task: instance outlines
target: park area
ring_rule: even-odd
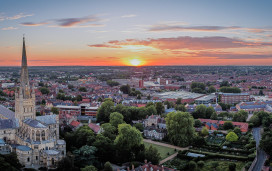
[[[157,149],[160,154],[161,158],[161,160],[162,160],[168,157],[169,156],[170,156],[175,153],[175,149],[159,145],[153,144],[146,142],[144,142],[145,147],[148,148],[149,148],[150,144],[151,145]]]

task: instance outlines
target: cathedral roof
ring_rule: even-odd
[[[18,126],[18,125],[15,119],[0,119],[0,129],[8,129],[17,128]]]
[[[57,115],[46,115],[42,116],[37,116],[36,119],[37,120],[44,124],[48,125],[52,124],[56,124],[56,119]]]
[[[32,150],[30,147],[22,145],[18,146],[16,148],[22,151],[28,151]]]
[[[55,155],[59,154],[59,151],[53,150],[44,150],[45,153],[49,155]]]
[[[37,120],[34,120],[30,118],[28,118],[24,120],[24,123],[34,128],[45,128],[48,126],[46,126]]]
[[[15,117],[15,113],[12,111],[1,105],[0,106],[0,119],[13,119]]]

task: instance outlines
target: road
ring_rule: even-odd
[[[253,128],[253,135],[256,142],[256,146],[258,151],[257,154],[257,161],[254,167],[253,166],[253,171],[261,171],[266,159],[266,153],[261,149],[259,149],[259,145],[261,138],[261,128]]]

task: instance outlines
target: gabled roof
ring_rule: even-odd
[[[52,124],[56,124],[56,117],[59,117],[56,115],[45,115],[43,116],[37,116],[36,119],[37,120],[44,124],[48,125]]]
[[[23,122],[28,125],[34,128],[45,128],[48,126],[46,126],[37,120],[34,120],[30,118],[28,118],[23,121]]]
[[[0,119],[0,129],[6,129],[17,128],[18,126],[17,121],[14,119],[3,119],[5,120]]]
[[[1,114],[4,118],[11,119],[15,118],[15,113],[12,111],[1,105],[0,106],[0,116]]]
[[[24,151],[28,151],[32,150],[30,147],[22,145],[15,147],[19,150]]]
[[[96,133],[98,133],[100,130],[100,126],[93,123],[90,123],[88,126]]]

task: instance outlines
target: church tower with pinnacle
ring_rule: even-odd
[[[15,98],[15,119],[16,117],[19,121],[20,125],[23,120],[27,118],[35,119],[36,118],[35,101],[35,94],[34,87],[31,88],[29,82],[28,73],[27,60],[25,43],[25,39],[23,36],[23,42],[22,57],[21,72],[20,81],[20,85],[19,89],[16,89]]]

